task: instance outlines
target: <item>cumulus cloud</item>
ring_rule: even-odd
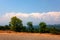
[[[18,12],[20,13],[13,12],[9,12],[11,13],[6,13],[2,16],[0,16],[0,25],[3,25],[8,24],[11,18],[11,17],[16,16],[21,19],[22,19],[24,25],[27,25],[25,24],[29,21],[33,22],[34,25],[38,25],[40,21],[41,23],[42,21],[47,23],[48,24],[60,24],[60,12],[53,12],[41,13],[24,13]]]

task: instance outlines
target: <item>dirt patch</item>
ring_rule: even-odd
[[[9,33],[7,32],[3,32],[1,33],[0,31],[0,40],[60,40],[60,35],[54,35],[46,33],[45,34],[35,33],[31,33],[19,32],[13,32]]]

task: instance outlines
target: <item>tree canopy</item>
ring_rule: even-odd
[[[55,26],[51,26],[51,28],[49,28],[50,26],[47,27],[47,24],[45,22],[41,22],[39,23],[39,27],[37,25],[36,27],[32,25],[34,24],[31,22],[27,22],[27,26],[29,27],[23,26],[22,21],[22,20],[18,18],[15,16],[13,18],[12,16],[10,23],[9,21],[9,25],[1,26],[0,25],[0,30],[10,30],[18,32],[33,32],[31,33],[35,32],[40,33],[38,32],[43,33],[49,33],[56,34],[60,34],[60,29],[56,29]],[[37,26],[38,28],[36,28]],[[57,27],[57,26],[56,25],[56,27]]]
[[[12,16],[10,23],[9,23],[11,27],[10,26],[11,30],[17,31],[21,31],[22,29],[23,23],[22,25],[22,20],[18,18],[15,16],[13,18]]]
[[[40,22],[39,27],[40,25],[40,32],[45,33],[46,29],[46,23],[44,22]]]
[[[31,32],[35,31],[34,30],[32,22],[28,22],[27,24],[29,28],[29,31]]]

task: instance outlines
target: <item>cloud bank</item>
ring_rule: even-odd
[[[41,21],[42,23],[42,21],[47,23],[48,24],[60,24],[60,12],[53,12],[41,13],[25,13],[17,12],[19,13],[13,12],[9,12],[11,13],[5,13],[4,15],[0,16],[0,25],[3,25],[8,24],[11,18],[11,17],[16,16],[22,20],[24,25],[27,25],[25,24],[29,21],[33,22],[34,25],[38,25]]]

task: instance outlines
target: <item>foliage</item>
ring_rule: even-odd
[[[5,30],[4,26],[0,26],[0,30]]]
[[[60,30],[56,29],[57,28],[53,27],[50,29],[50,33],[55,34],[60,34]]]
[[[23,26],[22,30],[23,32],[27,32],[26,26]]]
[[[45,33],[46,29],[46,23],[45,22],[41,22],[39,25],[40,27],[40,31],[41,33]]]
[[[45,22],[41,22],[39,23],[39,27],[37,29],[37,25],[36,28],[34,28],[35,26],[33,26],[32,22],[27,22],[27,26],[29,27],[23,26],[22,22],[23,21],[15,16],[13,18],[12,16],[10,23],[9,21],[9,25],[1,26],[0,25],[0,30],[12,30],[18,32],[30,32],[34,33],[32,32],[39,33],[49,33],[56,34],[60,34],[60,29],[58,28],[58,29],[54,27],[57,27],[56,25],[52,26],[49,25],[48,27],[47,24]]]
[[[10,28],[11,30],[16,31],[22,31],[23,23],[22,25],[22,20],[18,18],[15,16],[13,18],[12,16],[10,23],[9,23],[11,27]]]
[[[9,30],[11,28],[7,25],[4,26],[5,30]]]
[[[9,30],[10,29],[8,25],[4,25],[6,26],[0,26],[0,30]]]
[[[28,22],[27,24],[29,28],[29,32],[34,32],[34,30],[32,22]]]

